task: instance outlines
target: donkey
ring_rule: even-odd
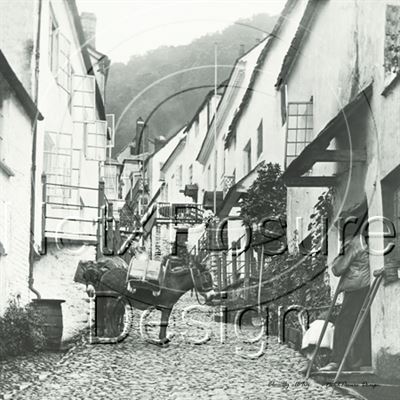
[[[132,290],[127,282],[127,270],[115,267],[109,270],[99,277],[91,270],[87,271],[84,275],[89,296],[95,286],[96,292],[113,293],[113,297],[104,297],[97,301],[97,316],[100,334],[105,333],[116,337],[120,332],[120,328],[126,304],[140,310],[156,309],[161,311],[161,322],[158,345],[166,345],[169,341],[167,331],[170,315],[175,304],[185,293],[193,289],[204,297],[208,302],[215,294],[213,288],[211,273],[200,263],[192,260],[189,265],[176,268],[166,268],[163,284],[157,294],[152,288],[137,287]]]

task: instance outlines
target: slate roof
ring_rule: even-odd
[[[30,95],[16,75],[14,71],[8,62],[5,56],[0,49],[0,72],[8,83],[27,114],[31,120],[39,119],[37,120],[43,120],[42,114],[40,113]]]
[[[259,56],[255,66],[247,89],[239,106],[238,110],[233,119],[230,126],[229,125],[228,133],[225,140],[225,148],[229,147],[238,123],[243,113],[247,107],[253,93],[253,89],[260,72],[268,54],[270,49],[280,30],[288,14],[289,14],[296,4],[297,0],[287,0],[283,10],[278,19],[269,37],[270,38],[261,52]]]
[[[322,0],[309,0],[297,30],[285,57],[275,86],[278,90],[282,84],[286,79],[295,61],[297,55],[302,45],[304,37],[305,37],[307,32],[309,32],[309,28],[313,17],[317,8],[318,1],[320,4]]]

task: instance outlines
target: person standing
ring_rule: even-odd
[[[339,290],[344,292],[343,302],[338,316],[335,323],[332,357],[332,361],[327,365],[319,370],[324,371],[332,371],[337,370],[342,359],[357,318],[369,289],[370,283],[370,272],[369,257],[366,239],[360,233],[348,238],[345,242],[343,254],[339,255],[333,260],[332,271],[335,276],[341,277]],[[348,362],[345,366],[348,369],[357,370],[362,366],[370,365],[371,361],[371,356],[370,317],[369,312],[366,318],[356,340],[353,345]]]

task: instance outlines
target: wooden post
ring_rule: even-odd
[[[250,278],[251,258],[251,249],[249,248],[245,253],[245,262],[244,281],[244,296],[246,301],[249,300],[250,290],[249,291],[250,282]]]
[[[107,233],[107,249],[111,256],[112,254],[113,256],[114,244],[114,236],[113,215],[113,204],[109,202],[107,210],[107,230],[106,235]]]
[[[221,254],[221,261],[222,279],[222,284],[224,289],[226,288],[228,284],[227,273],[227,257],[226,252],[223,251]]]
[[[237,267],[237,245],[235,241],[233,241],[231,246],[232,248],[232,282],[235,284],[238,278]]]
[[[256,277],[257,275],[257,263],[252,250],[250,247],[249,252],[250,252],[251,266],[251,275],[252,277]]]
[[[218,258],[218,255],[214,253],[214,255],[216,258],[216,269],[217,277],[218,291],[220,292],[222,288],[221,265],[221,260],[219,256]]]
[[[46,174],[43,173],[41,177],[42,185],[42,206],[41,227],[41,246],[40,253],[41,255],[45,255],[47,251],[46,225],[47,201],[47,178]]]
[[[103,232],[104,216],[105,194],[105,184],[103,180],[99,180],[98,201],[98,216],[97,235],[97,239],[96,258],[99,259],[102,255],[102,250]]]

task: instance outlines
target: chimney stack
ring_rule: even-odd
[[[90,12],[82,12],[81,15],[81,22],[85,37],[86,43],[86,44],[91,46],[92,48],[96,48],[96,32],[97,18],[95,14]]]
[[[155,149],[153,150],[157,151],[163,147],[165,145],[166,141],[165,137],[164,136],[160,136],[157,138],[155,138],[154,143]]]
[[[239,57],[243,56],[245,53],[245,49],[244,44],[240,44],[239,49]]]

